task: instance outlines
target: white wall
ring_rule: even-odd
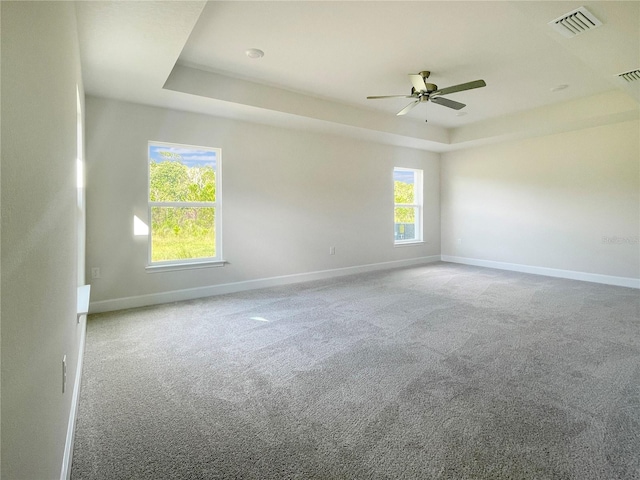
[[[80,344],[82,324],[76,322],[77,264],[76,167],[76,86],[81,80],[74,5],[69,2],[1,2],[2,82],[2,126],[1,201],[2,228],[1,249],[2,329],[1,333],[2,405],[1,419],[2,479],[51,479],[60,477]],[[62,394],[62,358],[66,353],[68,366],[67,392]]]
[[[640,279],[640,247],[637,240],[640,233],[640,151],[639,124],[636,120],[443,154],[441,167],[442,211],[442,254],[470,259],[517,264],[629,278]]]
[[[138,297],[137,304],[159,301],[155,295],[173,291],[348,267],[424,257],[440,254],[439,155],[434,153],[355,140],[344,137],[284,129],[97,98],[88,97],[86,102],[87,196],[87,269],[100,266],[102,279],[92,280],[92,305],[103,302],[102,309],[124,304],[108,302],[128,297]],[[146,274],[147,238],[132,236],[133,215],[147,220],[147,144],[149,140],[222,148],[223,236],[224,257],[230,263],[223,267]],[[393,247],[393,192],[392,171],[394,166],[423,168],[425,181],[425,245]],[[336,255],[329,256],[329,246],[336,246]]]

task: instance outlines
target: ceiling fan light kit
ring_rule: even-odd
[[[477,80],[440,89],[434,84],[425,81],[430,75],[430,71],[422,71],[417,74],[409,74],[410,80],[413,86],[410,95],[367,96],[367,99],[396,98],[412,98],[415,100],[397,113],[398,116],[405,115],[416,106],[420,103],[429,101],[455,110],[459,110],[465,107],[465,104],[441,97],[444,95],[486,86],[485,80]]]

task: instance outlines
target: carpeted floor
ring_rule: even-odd
[[[537,479],[640,479],[640,292],[632,289],[444,263],[438,263],[118,312],[90,316],[71,479]]]

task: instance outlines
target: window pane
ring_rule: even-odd
[[[417,208],[413,207],[395,207],[395,240],[413,240],[417,239],[416,234],[416,222]]]
[[[150,175],[150,201],[166,202],[173,201],[214,202],[216,193],[216,172],[217,160],[215,151],[185,147],[156,145],[150,144],[149,149]]]
[[[151,237],[151,258],[153,262],[170,260],[189,259],[197,259],[215,257],[215,224],[214,220],[215,214],[214,207],[151,207],[152,232]]]
[[[414,172],[410,171],[394,169],[394,193],[395,203],[412,204],[416,203],[415,200],[415,181]]]

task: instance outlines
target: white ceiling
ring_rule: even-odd
[[[451,138],[461,138],[461,133],[537,111],[542,122],[545,108],[597,98],[606,100],[608,95],[621,105],[617,113],[637,114],[640,87],[619,79],[616,74],[640,68],[640,1],[568,2],[449,1],[389,2],[355,1],[327,2],[230,1],[186,2],[78,2],[77,9],[85,91],[90,94],[241,119],[368,136],[389,137],[389,141],[438,151],[451,147]],[[366,100],[367,95],[410,94],[411,85],[407,74],[431,70],[429,81],[443,87],[484,78],[488,87],[452,94],[447,97],[467,104],[462,117],[454,110],[431,103],[418,105],[404,118],[394,116],[410,99]],[[564,38],[546,23],[584,4],[604,25],[574,38]],[[250,48],[264,49],[265,57],[251,60],[243,52]],[[551,88],[564,84],[569,88],[555,92]]]

